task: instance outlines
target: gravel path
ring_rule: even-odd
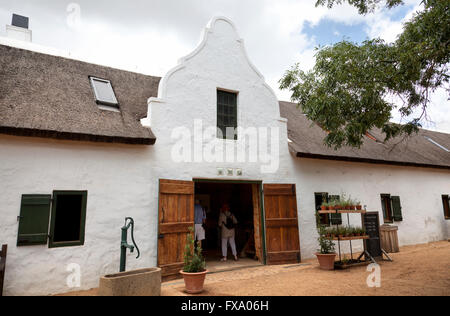
[[[370,273],[366,271],[367,267],[357,267],[341,271],[323,271],[318,268],[316,260],[308,260],[299,265],[271,266],[263,266],[241,270],[211,274],[207,276],[204,295],[209,296],[285,296],[301,296],[320,295],[324,296],[339,295],[351,296],[356,295],[387,295],[391,296],[402,295],[420,295],[426,296],[437,295],[450,296],[450,242],[443,241],[422,245],[402,247],[400,253],[391,255],[395,262],[381,262],[381,288],[368,288],[366,281]],[[185,296],[184,289],[184,284],[182,280],[162,283],[162,296]],[[78,296],[96,296],[97,289],[64,294]]]
[[[381,262],[381,288],[368,288],[366,281],[370,273],[366,271],[367,267],[358,267],[341,271],[323,271],[319,269],[315,259],[304,262],[310,265],[290,266],[267,266],[243,270],[208,275],[203,295],[223,296],[248,295],[269,296],[286,295],[290,296],[327,295],[441,295],[450,296],[450,242],[445,241],[423,245],[402,247],[400,253],[391,255],[395,262]],[[183,282],[174,282],[163,283],[162,294],[167,296],[180,295],[185,295]]]

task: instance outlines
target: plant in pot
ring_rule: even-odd
[[[360,232],[361,234],[361,236],[367,236],[367,233],[365,228],[361,228]]]
[[[341,238],[345,237],[346,233],[346,228],[344,227],[339,227],[337,231],[337,234],[339,238]]]
[[[355,210],[356,206],[355,202],[354,200],[350,198],[350,199],[348,200],[349,210]]]
[[[318,224],[317,228],[319,235],[318,241],[320,248],[316,254],[319,264],[320,268],[324,270],[334,270],[334,263],[336,256],[335,249],[335,245],[331,238],[327,236],[327,229],[325,225]]]
[[[350,227],[349,230],[348,236],[351,237],[355,237],[356,235],[356,228],[354,227]]]
[[[337,204],[333,201],[331,201],[327,203],[328,209],[329,210],[335,210],[335,205]]]
[[[355,201],[356,210],[362,210],[362,206],[360,201]]]
[[[346,200],[341,198],[340,203],[339,201],[340,206],[340,210],[345,210],[346,208]]]
[[[321,210],[323,211],[328,210],[329,203],[327,202],[323,202],[321,206]]]
[[[193,235],[193,230],[191,227],[190,232],[187,236],[187,241],[185,249],[184,258],[184,268],[180,273],[183,277],[185,282],[186,292],[190,294],[198,294],[203,292],[204,284],[207,272],[206,268],[206,264],[202,254],[202,249],[198,244],[196,247]]]

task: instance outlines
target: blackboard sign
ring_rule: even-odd
[[[362,216],[363,226],[366,230],[369,239],[364,241],[364,245],[366,250],[373,258],[377,258],[382,257],[381,241],[380,237],[379,212],[368,212]]]

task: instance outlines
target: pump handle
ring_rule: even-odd
[[[135,241],[134,236],[134,219],[130,217],[127,217],[125,220],[125,226],[126,224],[126,223],[129,219],[130,223],[128,225],[129,228],[131,225],[131,237],[133,244],[137,251],[137,255],[136,259],[138,259],[140,256],[140,251]]]

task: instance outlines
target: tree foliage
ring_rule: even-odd
[[[341,4],[347,1],[351,5],[356,7],[360,14],[365,14],[369,12],[373,12],[378,4],[384,1],[382,0],[317,0],[316,6],[323,5],[327,5],[328,8],[332,8],[336,4]],[[384,0],[386,2],[386,7],[391,8],[403,4],[403,0]]]
[[[449,81],[450,35],[450,0],[423,0],[423,11],[416,12],[411,20],[404,24],[403,32],[394,43],[387,43],[380,39],[368,40],[358,44],[345,40],[330,46],[317,48],[316,63],[313,69],[307,72],[302,71],[298,64],[288,71],[280,81],[280,89],[289,89],[292,93],[292,100],[298,102],[306,116],[329,132],[325,140],[325,144],[338,148],[344,145],[358,147],[362,145],[365,133],[376,127],[383,131],[387,140],[402,134],[409,135],[418,130],[425,115],[431,92],[440,87],[448,88]],[[390,123],[392,110],[397,109],[404,118],[409,117],[418,108],[422,109],[421,114],[402,125]],[[381,0],[346,0],[351,4],[357,6],[360,12],[365,13],[373,9],[373,5],[378,4]],[[344,0],[319,0],[317,4],[325,4],[329,6],[342,3]],[[388,96],[395,96],[402,101],[400,105],[388,101]],[[385,0],[388,7],[400,4],[399,0]]]

